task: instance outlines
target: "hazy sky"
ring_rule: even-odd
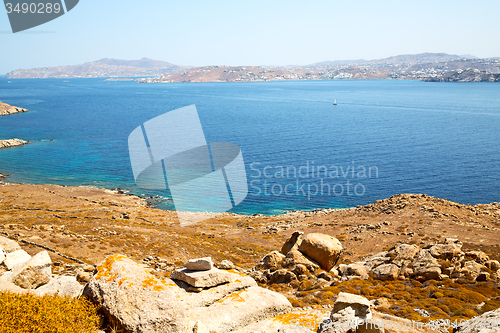
[[[79,4],[70,12],[55,20],[23,32],[12,34],[7,15],[3,10],[0,16],[0,74],[20,68],[78,64],[103,58],[136,59],[147,57],[182,65],[278,65],[307,64],[329,60],[354,59],[375,59],[401,54],[429,52],[443,52],[453,54],[471,54],[481,57],[500,57],[500,20],[500,0],[471,0],[367,1],[293,1],[260,0],[242,1],[98,0],[80,0]]]

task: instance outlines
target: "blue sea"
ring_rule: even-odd
[[[34,142],[30,145],[0,150],[0,173],[11,175],[6,181],[39,184],[82,185],[113,189],[120,188],[145,197],[154,197],[157,206],[166,209],[174,209],[169,191],[140,189],[135,185],[128,149],[128,136],[134,129],[149,119],[195,103],[207,142],[231,142],[240,146],[246,168],[249,192],[245,200],[231,212],[249,214],[278,214],[293,210],[310,210],[320,208],[344,208],[367,204],[400,193],[422,193],[466,204],[488,203],[500,200],[500,85],[495,83],[428,83],[417,81],[373,80],[293,81],[284,82],[142,84],[126,81],[104,81],[100,79],[16,79],[0,79],[0,101],[30,109],[28,113],[0,117],[0,139],[19,138]]]

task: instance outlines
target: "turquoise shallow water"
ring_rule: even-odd
[[[256,213],[273,214],[295,209],[342,208],[365,204],[399,193],[424,193],[466,204],[487,203],[499,200],[500,172],[500,85],[493,83],[426,83],[418,81],[377,80],[373,81],[307,81],[238,83],[140,84],[133,82],[104,81],[100,79],[40,80],[0,80],[0,101],[27,108],[30,112],[0,118],[0,139],[17,137],[35,142],[26,146],[0,150],[0,173],[10,174],[9,181],[42,184],[87,185],[108,188],[124,188],[138,195],[159,196],[158,206],[173,209],[168,191],[142,190],[135,185],[128,155],[127,138],[132,130],[151,118],[187,105],[196,104],[207,141],[233,142],[241,147],[246,168],[250,192],[246,199],[232,211],[239,213]],[[335,97],[339,105],[331,105]]]

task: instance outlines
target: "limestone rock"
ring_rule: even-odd
[[[210,332],[224,333],[236,330],[250,324],[290,311],[292,307],[285,297],[269,290],[257,287],[254,280],[242,274],[223,272],[235,278],[231,282],[211,288],[205,289],[198,293],[189,292],[179,286],[169,279],[157,279],[145,271],[144,268],[123,256],[115,255],[108,258],[97,267],[97,272],[85,287],[84,294],[100,305],[110,321],[119,328],[129,332],[161,332],[180,333],[197,331],[203,332],[204,327]],[[198,273],[205,273],[210,271],[199,271]]]
[[[287,267],[300,264],[305,265],[308,269],[308,270],[312,272],[320,268],[319,264],[317,263],[313,260],[307,257],[299,251],[295,250],[292,250],[287,253],[286,258],[283,260],[282,265],[283,267]]]
[[[227,260],[222,260],[218,267],[219,269],[230,270],[235,268],[234,264],[231,261]]]
[[[250,288],[231,294],[219,300],[208,307],[201,307],[192,309],[186,313],[187,319],[196,320],[196,318],[203,318],[203,323],[210,332],[229,332],[246,326],[252,323],[292,311],[292,306],[285,296],[260,287],[250,287]]]
[[[383,264],[383,265],[376,267],[373,271],[373,278],[377,280],[387,281],[394,280],[398,277],[399,271],[399,267],[393,264]]]
[[[283,245],[280,252],[285,255],[291,250],[298,250],[299,247],[301,243],[302,239],[304,233],[300,231],[294,231],[290,237]]]
[[[55,278],[51,278],[48,283],[34,290],[39,296],[45,295],[53,295],[55,294],[59,296],[79,297],[82,292],[84,287],[78,282],[74,276],[59,276]]]
[[[205,258],[192,259],[187,261],[184,265],[186,269],[193,271],[204,271],[211,270],[213,267],[213,263],[211,257],[203,257]]]
[[[357,295],[347,293],[343,292],[340,292],[335,302],[333,307],[332,314],[336,313],[344,309],[349,307],[354,310],[356,317],[370,319],[371,313],[371,305],[368,299],[364,297]]]
[[[261,261],[263,265],[267,268],[280,267],[285,257],[286,256],[277,251],[273,251],[263,257]]]
[[[171,274],[171,279],[183,281],[194,287],[199,288],[205,288],[212,287],[229,282],[234,280],[230,273],[216,268],[212,268],[211,270],[201,271],[192,271],[185,268],[174,270]]]
[[[285,269],[279,269],[272,273],[269,278],[268,283],[271,284],[275,283],[282,284],[282,283],[286,284],[291,282],[297,280],[297,276],[292,272]]]
[[[443,259],[451,259],[461,253],[461,246],[460,246],[456,244],[436,244],[429,249],[431,254],[434,258]]]
[[[343,248],[339,240],[329,235],[318,233],[311,233],[304,237],[299,247],[299,251],[316,261],[324,270],[329,271],[336,264],[340,257],[343,250]]]
[[[394,259],[394,261],[414,260],[415,255],[419,252],[419,248],[417,246],[413,245],[403,244],[399,244],[401,245],[396,246],[392,252],[396,255]]]
[[[105,259],[97,268],[97,272],[85,287],[83,293],[101,307],[112,325],[129,332],[189,332],[189,327],[183,318],[185,307],[179,300],[180,296],[186,292],[169,279],[160,280],[155,278],[142,267],[124,256],[114,255]]]
[[[47,251],[41,251],[23,264],[14,266],[10,279],[12,282],[20,287],[27,289],[34,289],[49,282],[52,274],[51,267],[51,260]]]
[[[342,281],[346,281],[351,279],[354,277],[358,277],[361,279],[367,279],[368,277],[368,267],[366,267],[364,262],[357,262],[350,264],[345,267],[344,272],[342,276]]]
[[[418,279],[425,280],[440,280],[441,270],[440,266],[438,262],[430,253],[429,248],[420,250],[413,263],[412,267],[415,275]]]
[[[3,263],[6,257],[4,252],[0,247],[0,265]]]
[[[21,250],[21,248],[18,243],[8,238],[1,236],[0,237],[0,250],[4,250],[2,251],[6,254],[19,250]]]
[[[492,271],[495,272],[499,270],[500,270],[500,262],[499,262],[496,260],[490,260],[485,263],[485,266]],[[1,259],[0,262],[1,264]]]
[[[473,260],[478,263],[483,264],[485,264],[488,260],[489,262],[489,258],[484,252],[480,251],[469,251],[465,253],[465,257],[469,259]]]
[[[16,266],[24,263],[30,259],[31,257],[28,253],[23,250],[17,250],[6,254],[6,257],[3,263],[8,270],[12,269]]]

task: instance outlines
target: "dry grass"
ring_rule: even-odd
[[[69,297],[49,296],[38,297],[30,294],[22,295],[11,293],[0,292],[0,307],[1,311],[0,320],[0,328],[3,333],[9,333],[14,332],[19,333],[38,332],[49,333],[53,332],[62,333],[93,333],[97,331],[100,320],[97,312],[97,308],[87,299],[83,297],[74,299]]]

